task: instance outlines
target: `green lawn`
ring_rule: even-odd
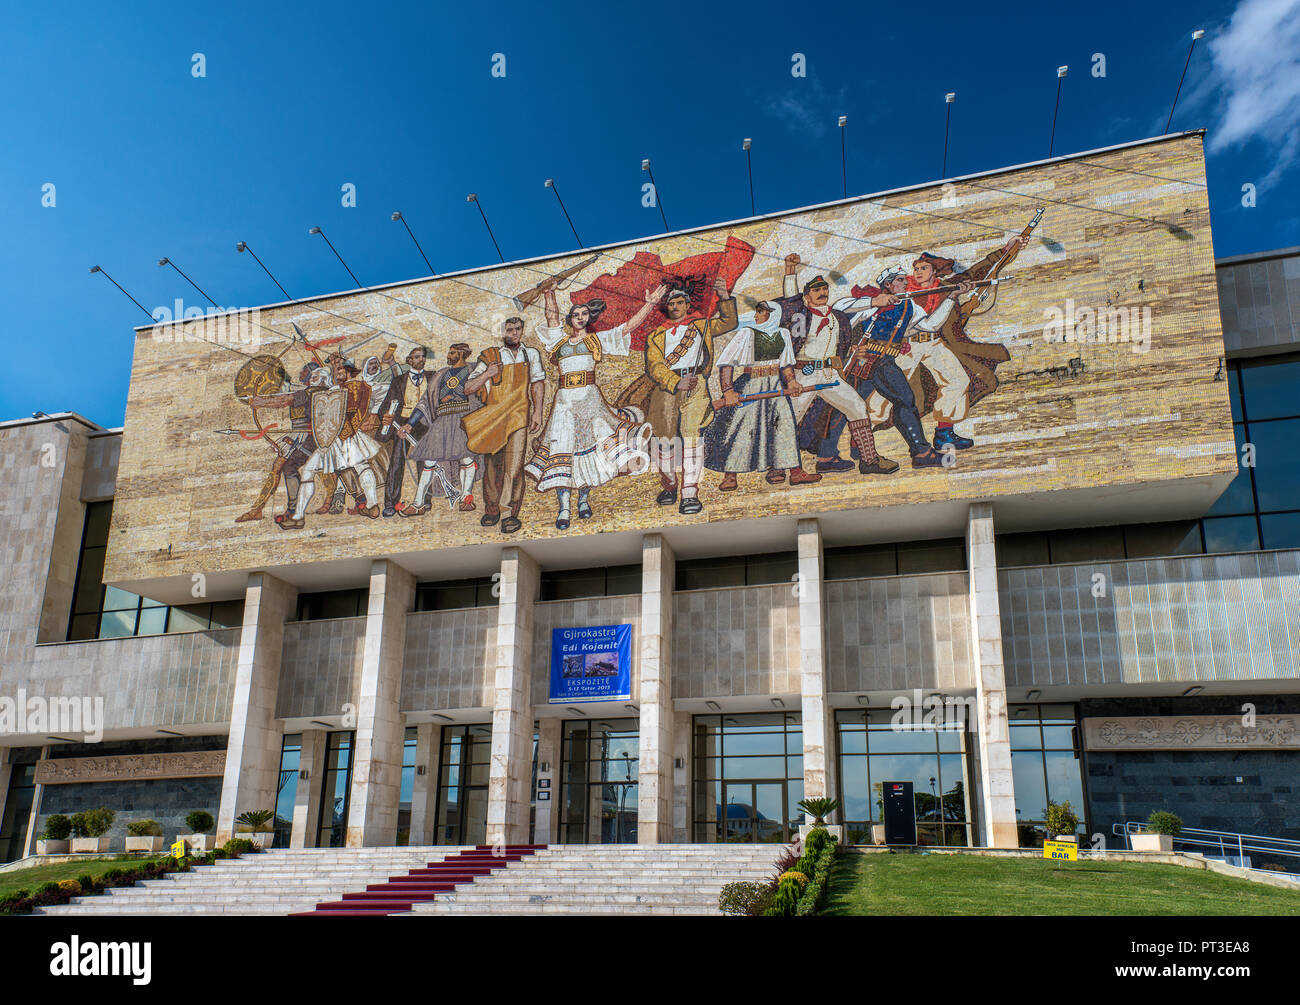
[[[1300,893],[1191,868],[1160,864],[1090,861],[1055,863],[1043,859],[987,857],[968,855],[869,854],[846,852],[835,861],[824,915],[1300,915]]]
[[[0,873],[0,898],[18,889],[25,889],[34,894],[42,884],[67,879],[75,879],[88,874],[97,878],[110,869],[117,868],[125,870],[142,865],[151,859],[129,856],[117,858],[96,858],[56,864],[40,865],[10,872]]]

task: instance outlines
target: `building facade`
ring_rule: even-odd
[[[28,855],[48,816],[106,805],[118,811],[115,836],[133,819],[156,818],[172,837],[193,809],[212,811],[223,839],[247,810],[274,809],[278,844],[292,847],[409,844],[785,841],[798,832],[803,797],[836,796],[849,839],[866,842],[888,782],[912,782],[921,844],[1013,847],[1041,840],[1047,803],[1070,800],[1086,836],[1171,808],[1190,826],[1300,838],[1300,485],[1287,456],[1300,422],[1300,250],[1213,261],[1198,135],[1185,135],[626,247],[535,263],[261,309],[257,347],[187,325],[139,330],[125,427],[107,431],[71,412],[0,424],[6,563],[0,701],[0,861]],[[577,665],[594,691],[573,690],[562,633],[627,626],[628,656]],[[584,435],[598,454],[617,442],[652,461],[640,471],[623,454],[584,474]],[[866,340],[882,360],[856,375],[843,348]],[[786,417],[792,379],[824,405]],[[1122,307],[1134,327],[1118,340],[1095,320]],[[992,290],[996,304],[962,310]]]

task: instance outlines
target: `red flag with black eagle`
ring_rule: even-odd
[[[611,274],[602,275],[584,289],[570,294],[572,304],[584,304],[593,299],[603,300],[607,308],[600,316],[598,328],[605,330],[625,322],[645,304],[645,294],[663,284],[684,289],[690,298],[691,310],[682,322],[712,317],[717,305],[717,296],[713,288],[716,278],[721,276],[729,292],[748,266],[756,250],[751,245],[733,236],[729,236],[724,250],[700,254],[665,265],[657,254],[641,251]],[[632,334],[632,349],[644,352],[648,335],[664,321],[662,313],[653,311]]]

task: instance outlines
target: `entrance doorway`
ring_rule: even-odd
[[[560,834],[564,843],[633,844],[637,843],[639,747],[639,720],[635,718],[569,721],[564,722]]]
[[[724,781],[724,794],[721,841],[731,843],[784,843],[787,839],[785,820],[785,808],[787,804],[786,785],[785,781],[750,780]]]
[[[341,847],[345,844],[350,798],[350,786],[355,745],[355,731],[337,731],[327,733],[327,741],[319,831],[316,847]]]
[[[492,730],[491,724],[456,724],[442,727],[440,754],[437,821],[435,844],[464,846],[486,843],[486,830]]]

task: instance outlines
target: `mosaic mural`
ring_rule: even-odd
[[[770,218],[538,261],[265,309],[221,330],[205,319],[138,332],[106,576],[118,581],[179,574],[196,563],[231,568],[734,519],[1230,474],[1236,463],[1225,383],[1214,379],[1222,349],[1200,136],[1193,135]]]

